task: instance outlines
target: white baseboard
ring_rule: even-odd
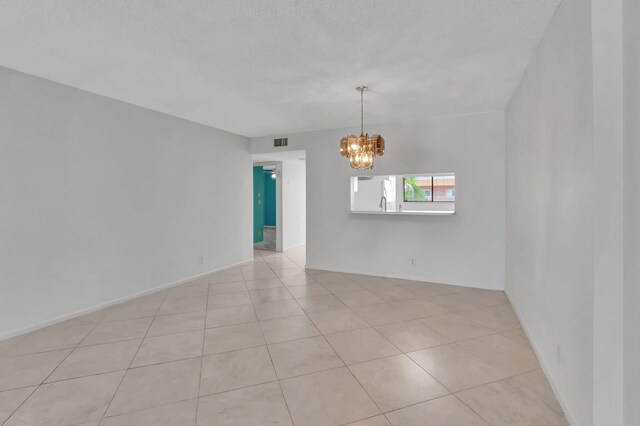
[[[348,270],[315,266],[306,264],[306,269],[311,269],[324,270],[334,272],[353,274],[377,277],[392,278],[419,281],[445,285],[460,286],[480,289],[504,291],[504,288],[497,288],[480,286],[476,283],[455,283],[436,281],[424,278],[426,277],[407,274],[396,274],[374,273],[350,269]]]
[[[521,325],[526,335],[543,371],[557,400],[563,411],[566,418],[570,425],[577,426],[578,424],[571,410],[562,395],[553,376],[548,372],[550,371],[545,360],[541,355],[541,352],[537,346],[535,341],[529,332],[527,324],[523,320],[516,306],[512,301],[507,290],[505,288],[505,294],[509,301],[513,310]]]
[[[247,260],[205,272],[176,281],[147,289],[130,295],[115,299],[71,313],[55,317],[51,319],[4,333],[0,335],[0,341],[24,334],[77,317],[97,311],[113,305],[121,303],[185,283],[213,273],[219,272],[243,265],[253,261],[252,258]]]
[[[283,251],[284,252],[285,252],[301,247],[306,245],[306,243],[302,243],[300,244],[299,244],[285,248]]]

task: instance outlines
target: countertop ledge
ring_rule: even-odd
[[[385,215],[409,215],[432,216],[450,216],[455,214],[455,211],[428,211],[406,210],[400,211],[351,211],[348,213],[357,214],[362,214]]]

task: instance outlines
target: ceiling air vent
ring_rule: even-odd
[[[274,147],[284,147],[288,146],[288,138],[277,138],[279,139],[274,139]]]

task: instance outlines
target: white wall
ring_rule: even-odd
[[[298,246],[305,244],[306,240],[306,166],[304,161],[294,160],[282,161],[281,165],[282,169],[281,183],[282,205],[282,249],[285,251]]]
[[[593,181],[594,201],[593,205],[594,291],[593,295],[594,311],[593,420],[593,424],[623,425],[623,308],[624,277],[623,258],[623,101],[622,92],[623,75],[622,62],[622,19],[621,0],[590,0],[591,8],[593,83]]]
[[[590,425],[592,421],[593,370],[593,232],[592,228],[593,194],[593,128],[591,30],[589,3],[578,0],[565,0],[560,6],[532,58],[523,78],[506,111],[507,251],[506,291],[531,341],[569,419],[576,425]],[[563,363],[557,361],[557,345],[562,349]]]
[[[504,115],[501,111],[470,115],[430,119],[422,122],[366,127],[367,132],[383,134],[387,143],[387,153],[377,160],[373,170],[358,172],[350,168],[347,160],[338,154],[339,141],[344,135],[358,131],[354,128],[285,135],[289,137],[289,150],[305,149],[307,165],[307,266],[331,270],[419,279],[429,281],[502,290],[504,283],[505,202],[504,197]],[[401,174],[416,172],[456,172],[456,215],[447,217],[425,216],[388,216],[350,214],[350,175]],[[274,152],[273,137],[252,138],[252,153]],[[416,266],[409,266],[409,258],[416,258]]]
[[[625,251],[624,255],[625,265],[625,291],[624,295],[625,303],[625,340],[624,357],[625,379],[625,425],[640,425],[640,351],[640,199],[640,31],[640,3],[636,0],[623,0],[624,30],[624,111],[625,123],[624,144],[625,202],[624,211]]]
[[[140,292],[251,259],[252,187],[249,142],[246,138],[192,123],[9,70],[0,67],[0,250],[0,338],[7,337],[39,324]],[[196,259],[205,256],[205,263],[201,266]]]

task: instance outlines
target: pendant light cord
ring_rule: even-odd
[[[361,135],[364,135],[363,128],[363,96],[364,90],[360,90],[361,96]]]

